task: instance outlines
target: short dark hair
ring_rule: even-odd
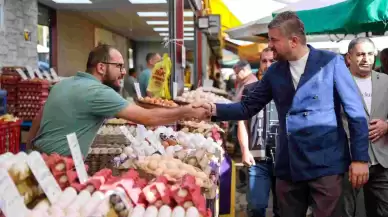
[[[283,33],[287,36],[291,36],[296,35],[300,37],[301,39],[302,44],[306,44],[306,38],[304,24],[300,19],[295,12],[290,11],[286,11],[276,15],[274,19],[268,24],[268,29],[279,28],[281,29]]]
[[[384,48],[380,53],[380,57],[388,58],[388,48]]]
[[[366,37],[358,37],[353,39],[352,39],[349,44],[348,47],[348,54],[357,44],[364,43],[368,43],[372,44],[375,49],[375,45],[374,43],[370,38]]]
[[[267,47],[261,51],[260,58],[261,59],[263,53],[268,52],[273,52],[273,50],[269,47]]]
[[[135,68],[130,68],[128,71],[128,75],[132,76],[132,75],[136,73],[136,72]]]
[[[112,49],[116,49],[114,47],[106,44],[100,44],[91,51],[90,51],[87,62],[86,67],[86,71],[90,73],[95,66],[99,63],[104,62],[109,62],[111,57],[110,56],[110,52]]]
[[[151,52],[153,53],[148,53],[146,56],[146,63],[148,64],[151,59],[157,55],[157,53],[155,53]]]

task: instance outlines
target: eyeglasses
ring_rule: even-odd
[[[121,72],[124,68],[124,64],[120,63],[115,63],[105,62],[101,62],[104,64],[113,65],[120,69]]]

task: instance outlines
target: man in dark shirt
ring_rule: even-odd
[[[266,113],[265,109],[248,121],[238,121],[238,137],[242,155],[243,164],[248,167],[249,185],[247,194],[248,210],[248,217],[266,217],[266,209],[268,206],[268,202],[271,188],[275,193],[275,177],[273,171],[273,160],[270,151],[266,151],[266,146],[264,138],[266,132],[264,124]],[[263,75],[268,68],[274,61],[273,51],[267,48],[262,51],[260,61],[260,67],[259,72]],[[249,75],[242,78],[243,84],[241,88],[243,88],[241,99],[242,101],[245,95],[248,95],[249,91],[254,87],[254,83],[258,81],[256,77],[252,74]],[[276,195],[273,193],[273,212],[275,217],[279,216],[278,212]]]

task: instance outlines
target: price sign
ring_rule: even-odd
[[[50,68],[50,72],[55,81],[59,81],[60,80],[56,72],[53,68]]]
[[[134,83],[134,84],[137,97],[138,98],[142,98],[142,96],[139,83],[137,82]]]
[[[44,79],[43,75],[42,74],[39,69],[35,69],[35,73],[37,74],[39,79]]]
[[[29,155],[27,159],[27,162],[33,174],[41,187],[48,198],[51,204],[55,204],[62,193],[61,189],[48,168],[42,157],[38,152],[34,151],[29,154]]]
[[[182,52],[182,67],[183,69],[186,68],[186,49],[184,45],[181,46]]]
[[[173,82],[173,98],[174,100],[177,96],[178,87],[178,83],[177,82]]]
[[[25,217],[27,214],[27,209],[24,203],[24,199],[19,193],[15,185],[10,177],[8,173],[5,169],[0,169],[0,208],[5,216],[20,217]]]
[[[125,126],[120,126],[120,129],[126,138],[133,144],[137,143],[136,142],[136,140],[131,134]]]
[[[204,83],[203,88],[208,91],[210,91],[212,89],[214,81],[210,79],[206,79],[205,81],[204,79]]]
[[[78,177],[81,184],[83,184],[87,181],[88,177],[87,173],[82,156],[79,144],[77,137],[75,133],[72,133],[67,135],[67,139],[72,156],[75,166]]]
[[[16,70],[20,76],[21,76],[23,80],[28,80],[28,78],[24,72],[22,72],[24,71],[19,68],[16,69]]]
[[[52,81],[52,78],[47,71],[43,71],[43,75],[45,76],[48,81]]]
[[[31,79],[34,79],[35,78],[35,74],[31,67],[30,66],[26,66],[27,71]]]

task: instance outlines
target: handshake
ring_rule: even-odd
[[[209,120],[211,118],[213,110],[214,112],[216,107],[216,105],[212,103],[195,103],[185,106],[185,115],[186,119]]]

